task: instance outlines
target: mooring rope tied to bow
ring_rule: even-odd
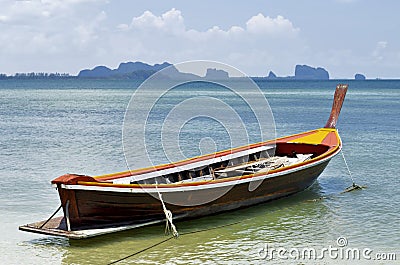
[[[340,150],[344,162],[347,169],[348,174],[350,177],[352,181],[352,185],[348,187],[343,191],[337,194],[333,194],[325,196],[322,196],[318,198],[314,199],[306,200],[308,202],[316,202],[325,199],[329,197],[330,198],[338,196],[338,195],[356,190],[361,190],[367,188],[367,186],[361,186],[357,184],[356,184],[349,167],[348,164],[344,155],[343,149]]]
[[[344,155],[343,149],[340,150],[340,151],[344,162],[348,172],[353,184],[355,184],[354,177],[353,179],[352,174],[349,167]]]
[[[344,162],[347,169],[349,175],[352,181],[352,185],[351,186],[346,188],[342,193],[349,192],[355,190],[363,189],[367,187],[365,186],[360,186],[356,184],[349,167],[345,157],[344,154],[343,149],[340,150],[340,151]]]

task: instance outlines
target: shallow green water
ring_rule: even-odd
[[[121,262],[120,264],[263,264],[267,261],[260,256],[260,250],[267,244],[271,247],[297,248],[312,247],[319,250],[324,247],[336,246],[338,237],[345,237],[352,248],[370,248],[374,252],[396,253],[399,261],[400,218],[398,211],[400,204],[399,186],[400,81],[376,81],[356,82],[352,80],[338,126],[344,145],[344,152],[350,168],[357,183],[369,186],[366,190],[340,194],[351,182],[341,156],[334,158],[315,184],[309,189],[291,197],[237,211],[199,219],[176,223],[181,236]],[[18,225],[45,219],[59,206],[59,200],[56,192],[50,185],[50,181],[61,174],[76,173],[95,175],[127,169],[121,143],[121,130],[125,109],[136,85],[126,81],[21,81],[9,80],[0,82],[0,129],[1,133],[0,170],[0,264],[105,264],[117,260],[165,239],[164,225],[155,226],[118,233],[81,241],[70,241],[66,239],[32,234],[18,231]],[[313,82],[290,82],[259,83],[271,106],[275,119],[277,137],[313,129],[323,126],[329,114],[333,92],[337,81]],[[327,257],[317,262],[313,260],[274,259],[274,263],[339,263],[340,259]],[[184,141],[188,151],[192,150],[191,141]],[[351,263],[368,262],[351,259]],[[202,229],[212,229],[202,232],[190,233]],[[386,264],[396,263],[392,261],[380,262]],[[194,93],[202,94],[198,87]]]

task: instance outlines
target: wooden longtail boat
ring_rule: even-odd
[[[53,180],[52,184],[58,189],[64,216],[56,218],[50,218],[46,221],[20,226],[20,230],[74,238],[82,238],[162,222],[166,219],[160,199],[161,194],[167,208],[173,213],[174,219],[193,218],[249,206],[294,194],[311,186],[333,157],[340,152],[342,143],[335,127],[347,89],[347,85],[337,85],[331,113],[326,125],[322,128],[272,140],[240,147],[169,164],[94,177],[71,174],[61,176]]]

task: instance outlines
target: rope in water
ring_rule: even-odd
[[[174,238],[174,236],[171,236],[152,245],[122,258],[107,264],[108,265],[116,264],[116,263],[120,262],[137,255],[164,243]],[[249,217],[248,219],[223,225],[205,229],[182,233],[181,236],[198,233],[212,230],[225,227],[234,225],[242,222],[246,220],[250,220]]]

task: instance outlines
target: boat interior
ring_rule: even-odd
[[[322,145],[315,145],[291,143],[277,143],[274,145],[264,145],[243,151],[233,152],[229,154],[200,161],[153,171],[146,173],[134,175],[113,180],[113,184],[176,184],[188,182],[210,181],[217,179],[262,173],[266,174],[270,171],[298,164],[319,156],[327,151],[330,147]]]

